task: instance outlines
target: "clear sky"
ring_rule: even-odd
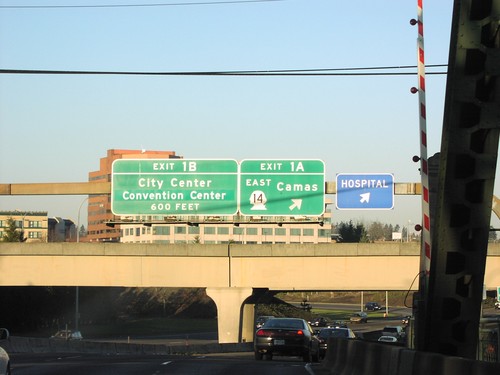
[[[419,182],[418,164],[412,163],[411,156],[419,154],[418,95],[410,94],[410,88],[417,85],[416,75],[392,76],[234,76],[42,75],[0,74],[0,183],[47,182],[85,182],[89,171],[99,170],[99,160],[110,149],[171,150],[186,158],[275,159],[323,159],[326,165],[326,181],[335,181],[337,173],[393,173],[397,182]],[[0,0],[0,69],[23,69],[167,72],[357,68],[415,66],[417,30],[408,21],[417,17],[417,0],[348,1],[330,0],[239,1],[167,0]],[[447,64],[452,7],[452,0],[424,1],[424,27],[426,64]],[[420,199],[398,195],[392,211],[341,211],[332,206],[333,222],[371,220],[403,225],[420,221]],[[51,215],[75,219],[83,197],[4,197],[0,198],[0,209],[45,210]],[[446,76],[426,74],[429,157],[440,150]],[[389,69],[390,72],[416,72],[416,69]],[[33,8],[11,8],[10,5],[37,5]],[[149,5],[107,7],[102,5]],[[78,4],[86,7],[63,7]],[[446,71],[442,68],[427,71]]]

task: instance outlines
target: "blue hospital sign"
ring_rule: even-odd
[[[354,174],[347,173],[343,174],[338,174],[336,182],[337,209],[393,209],[394,205],[394,176],[391,174],[385,174],[381,173],[375,174]]]

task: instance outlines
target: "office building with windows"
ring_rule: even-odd
[[[14,220],[17,231],[22,232],[25,242],[48,242],[48,212],[36,212],[15,210],[13,211],[0,211],[0,237],[2,239],[9,225],[9,219]]]
[[[113,215],[111,209],[111,197],[108,193],[104,195],[90,195],[88,201],[88,218],[87,235],[84,241],[97,242],[120,242],[120,226],[110,226],[105,223],[119,220],[120,218]],[[107,151],[107,156],[100,159],[100,167],[98,171],[89,172],[89,181],[96,182],[110,182],[112,175],[112,165],[114,160],[121,159],[157,159],[180,158],[176,156],[174,151],[127,150],[117,149],[111,149]]]
[[[149,243],[182,244],[190,243],[211,244],[235,243],[242,244],[292,244],[309,243],[314,244],[331,242],[331,214],[328,201],[324,215],[316,218],[294,217],[279,217],[263,216],[243,218],[238,216],[209,217],[178,217],[144,216],[128,217],[129,224],[121,225],[121,242],[134,243]]]

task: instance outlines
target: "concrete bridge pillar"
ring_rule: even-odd
[[[253,305],[243,305],[244,301],[253,294],[253,288],[217,287],[210,287],[205,289],[207,294],[214,301],[217,307],[218,331],[218,335],[219,343],[237,343],[245,341],[248,342],[253,341],[253,329],[254,309]]]

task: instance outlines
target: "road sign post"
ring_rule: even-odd
[[[234,160],[199,160],[177,159],[118,159],[113,162],[112,171],[111,203],[113,214],[118,215],[234,215],[237,211],[238,163]]]
[[[320,160],[242,160],[240,167],[240,214],[250,216],[320,216],[324,213],[325,181],[325,169],[324,162]]]
[[[374,209],[393,209],[394,205],[394,175],[385,173],[369,174],[363,174],[346,173],[342,174],[338,174],[336,183],[337,191],[337,209],[361,209],[365,210]]]

